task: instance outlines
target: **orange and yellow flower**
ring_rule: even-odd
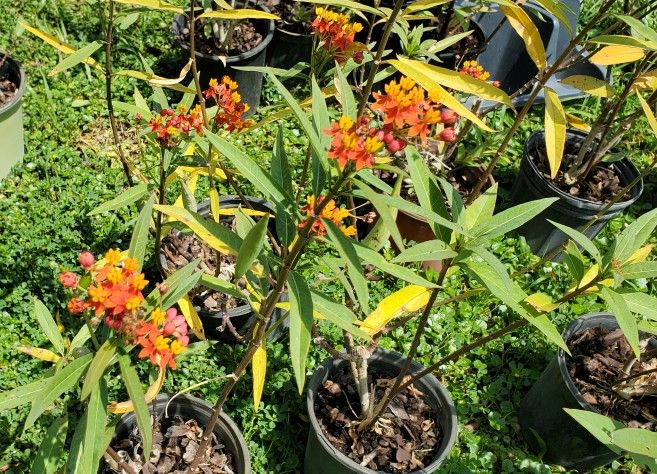
[[[161,308],[157,308],[152,314],[151,321],[141,321],[135,333],[137,344],[141,347],[138,357],[147,358],[155,365],[164,368],[168,366],[172,369],[176,369],[175,356],[183,352],[189,343],[188,328],[184,316],[178,314],[175,308],[169,308],[165,313]]]
[[[324,131],[325,134],[332,136],[331,146],[327,156],[331,159],[337,159],[339,167],[343,168],[350,162],[354,163],[356,170],[373,167],[376,157],[385,147],[383,132],[375,128],[369,126],[370,119],[366,116],[362,116],[355,122],[347,116],[343,116],[337,121],[332,124],[331,128]]]
[[[251,122],[242,118],[245,113],[249,111],[249,105],[242,102],[241,95],[237,92],[238,84],[227,76],[223,76],[221,83],[214,78],[210,80],[208,89],[203,92],[205,98],[214,100],[217,104],[218,108],[217,112],[213,119],[219,126],[229,131],[239,131],[250,126]]]
[[[349,57],[353,57],[358,63],[362,62],[364,46],[359,43],[355,42],[355,35],[363,30],[363,24],[356,22],[351,22],[348,16],[344,14],[335,12],[324,8],[319,7],[315,9],[316,17],[311,26],[312,30],[319,38],[325,48],[334,54],[337,61],[341,64],[345,62]]]
[[[326,235],[326,228],[322,218],[331,221],[347,236],[352,236],[356,234],[356,229],[353,225],[347,226],[344,225],[344,220],[351,216],[350,212],[346,209],[342,207],[337,207],[333,199],[329,200],[322,210],[319,216],[315,216],[314,212],[317,205],[323,202],[324,198],[322,195],[318,197],[311,195],[307,197],[306,206],[302,209],[308,217],[298,225],[301,228],[305,226],[309,219],[314,219],[311,228],[311,233],[317,236],[322,236]]]
[[[152,118],[149,122],[149,126],[151,130],[156,136],[156,140],[162,145],[168,147],[176,146],[176,139],[183,135],[188,137],[193,129],[199,134],[203,134],[203,120],[200,106],[196,105],[188,114],[185,114],[184,106],[179,108],[177,114],[171,109],[162,109],[159,114]],[[138,119],[142,119],[139,115]]]

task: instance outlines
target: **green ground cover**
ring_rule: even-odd
[[[0,392],[20,386],[48,367],[16,351],[17,344],[37,345],[45,341],[30,316],[32,295],[39,296],[54,313],[59,309],[65,334],[70,336],[79,326],[64,310],[65,295],[56,280],[60,270],[74,267],[81,248],[100,253],[110,247],[126,248],[136,212],[110,213],[87,218],[87,212],[117,194],[124,186],[123,176],[113,157],[104,106],[103,80],[89,69],[78,67],[50,79],[47,74],[60,59],[53,49],[29,34],[14,35],[18,17],[76,46],[100,38],[99,3],[86,0],[0,0],[0,49],[7,50],[22,62],[30,83],[24,99],[26,150],[25,161],[0,183]],[[519,434],[516,412],[523,397],[554,353],[554,349],[530,329],[525,329],[493,343],[448,366],[439,375],[456,402],[459,420],[459,439],[445,466],[445,472],[556,472],[560,467],[543,465],[538,456],[529,453]],[[227,412],[236,420],[248,442],[255,473],[297,472],[301,469],[307,430],[304,399],[297,392],[284,341],[270,344],[268,374],[262,405],[256,413],[252,407],[250,377],[245,377],[227,405]],[[418,353],[425,364],[461,346],[493,327],[500,327],[515,318],[511,311],[489,299],[481,297],[435,311]],[[154,14],[143,16],[120,32],[116,52],[117,68],[141,69],[141,61],[165,74],[176,56],[167,16]],[[169,371],[163,390],[172,393],[196,383],[212,380],[191,392],[213,403],[226,373],[230,372],[241,354],[241,347],[214,345],[204,352],[187,354],[177,371]],[[26,472],[48,424],[60,413],[56,407],[25,433],[22,425],[28,411],[25,407],[0,413],[0,472]],[[508,189],[518,164],[524,141],[540,124],[542,108],[538,107],[517,135],[496,175],[502,187]],[[610,222],[597,240],[603,245],[632,219],[657,205],[657,178],[653,175],[647,179],[643,196],[626,215]],[[517,269],[534,259],[521,239],[509,238],[495,242],[492,250],[511,268]],[[554,295],[564,291],[566,284],[560,264],[544,264],[538,278],[532,277],[530,289]],[[272,145],[274,128],[266,128],[238,139],[239,145],[265,160]],[[640,165],[653,155],[656,143],[643,122],[627,145]],[[554,318],[560,329],[578,315],[603,309],[601,302],[592,298],[567,307]],[[293,163],[300,163],[305,145],[295,122],[285,124],[286,147]],[[382,346],[400,351],[407,350],[415,330],[412,324],[385,337]],[[117,99],[128,100],[136,86],[147,96],[150,90],[134,79],[116,80]],[[372,299],[380,299],[396,287],[395,281],[381,280],[372,291]],[[302,269],[314,281],[319,270],[312,251]],[[327,356],[323,351],[313,348],[309,358],[308,373]],[[585,117],[593,103],[583,102],[569,106],[573,112]],[[614,472],[639,472],[630,462],[613,464]],[[279,99],[271,87],[265,86],[265,103],[274,103]],[[139,153],[129,133],[125,137],[128,153]],[[462,283],[455,277],[446,283],[446,292],[453,291]],[[496,148],[494,139],[476,153],[488,154]],[[330,282],[323,284],[336,293],[343,290]],[[657,294],[655,282],[645,282],[652,294]],[[130,118],[125,116],[124,128],[130,127]],[[110,386],[115,397],[125,396]],[[495,120],[511,120],[508,114]]]

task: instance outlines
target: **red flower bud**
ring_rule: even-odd
[[[77,280],[77,276],[75,273],[71,272],[64,272],[59,275],[59,280],[62,285],[67,288],[73,288],[77,287],[78,282]]]
[[[443,141],[445,142],[452,143],[456,141],[457,136],[455,130],[452,128],[444,128],[440,133],[438,137],[438,139]]]
[[[81,300],[77,298],[73,298],[68,302],[67,307],[68,309],[71,314],[79,314],[83,312],[85,308],[85,303]]]
[[[399,151],[400,151],[401,147],[400,141],[398,140],[392,140],[391,142],[387,144],[387,148],[390,153],[395,153]]]
[[[500,81],[494,80],[493,82],[492,80],[492,85],[499,88],[501,84],[500,85]]]
[[[88,251],[84,251],[80,253],[79,258],[79,262],[82,268],[86,270],[90,269],[94,264],[95,262],[95,258],[93,254]]]
[[[160,110],[160,115],[163,116],[172,116],[174,115],[174,111],[171,109],[167,108]]]
[[[388,145],[394,140],[394,136],[389,132],[385,134],[383,138],[383,141]]]
[[[458,114],[454,111],[453,110],[448,108],[445,108],[441,110],[441,119],[442,123],[446,125],[450,125],[454,124],[457,120],[458,118]]]

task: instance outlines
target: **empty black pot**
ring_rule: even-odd
[[[534,253],[542,257],[568,240],[567,236],[551,224],[548,219],[573,228],[578,229],[599,213],[604,208],[605,204],[574,197],[563,191],[546,178],[529,156],[540,146],[544,146],[544,131],[533,133],[527,141],[521,163],[518,177],[515,181],[511,197],[512,206],[541,198],[556,197],[560,199],[517,230],[523,236]],[[591,239],[600,232],[605,223],[623,211],[638,199],[643,189],[643,185],[640,181],[630,192],[628,199],[614,204],[592,225],[584,233]],[[639,175],[639,171],[627,157],[610,165],[614,167],[620,178],[621,186],[626,186]],[[587,134],[576,130],[567,130],[567,140],[583,142]]]
[[[300,63],[310,63],[312,54],[313,38],[311,34],[303,34],[291,32],[277,27],[275,32],[274,39],[269,48],[271,50],[269,62],[270,66],[283,69],[290,69]]]
[[[304,465],[304,474],[372,474],[376,472],[361,466],[343,454],[328,441],[324,435],[315,415],[315,395],[329,375],[343,368],[349,362],[328,358],[314,373],[309,383],[306,398],[307,409],[310,422],[310,429],[307,444]],[[435,459],[423,469],[408,474],[427,474],[436,472],[447,457],[457,438],[457,421],[455,407],[449,393],[433,375],[427,375],[413,385],[425,394],[427,403],[437,411],[437,425],[442,429],[442,439]],[[378,348],[369,360],[369,368],[395,377],[400,371],[405,359],[402,354]],[[412,362],[411,373],[418,372],[424,368],[418,362]]]
[[[210,404],[198,398],[186,394],[176,396],[167,407],[171,396],[166,394],[159,394],[154,401],[148,404],[150,412],[159,416],[162,423],[166,423],[175,416],[179,416],[185,421],[192,419],[196,420],[200,427],[205,427],[212,414],[212,408]],[[251,462],[246,442],[234,421],[222,411],[213,432],[217,438],[233,456],[233,460],[235,464],[236,474],[251,474]],[[130,436],[136,425],[136,418],[134,412],[123,414],[116,427],[114,436],[111,443],[113,445]],[[102,461],[99,473],[108,474],[113,471]],[[168,415],[165,419],[165,407]]]
[[[238,91],[242,98],[242,102],[247,103],[251,108],[244,116],[252,115],[259,106],[263,79],[263,72],[245,71],[234,68],[246,66],[265,66],[266,62],[267,49],[274,36],[275,25],[273,20],[251,20],[263,38],[262,42],[252,50],[236,56],[227,56],[225,66],[219,56],[210,55],[196,51],[196,60],[202,89],[206,89],[211,78],[216,78],[220,80],[225,74],[238,83]],[[189,51],[189,44],[183,40],[183,31],[187,26],[187,18],[183,15],[176,15],[172,24],[174,38],[185,51]],[[268,11],[266,7],[258,4],[257,8]]]

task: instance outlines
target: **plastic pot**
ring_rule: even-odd
[[[0,107],[0,128],[2,131],[0,134],[0,179],[4,178],[10,171],[13,165],[23,160],[24,151],[22,98],[25,91],[26,83],[26,76],[18,61],[0,51],[0,62],[4,58],[4,62],[0,68],[0,76],[6,76],[18,86],[15,94],[12,99]]]
[[[544,143],[544,131],[539,131],[530,136],[525,146],[518,177],[515,182],[511,195],[511,203],[515,205],[541,198],[552,197],[560,198],[554,204],[518,229],[518,233],[523,236],[534,253],[543,256],[568,240],[567,236],[551,224],[548,219],[573,228],[579,228],[600,212],[606,205],[572,196],[560,189],[547,179],[528,155]],[[585,233],[590,238],[595,237],[607,221],[622,212],[639,198],[643,190],[642,180],[630,191],[628,200],[618,202],[611,206]],[[626,186],[639,175],[639,171],[629,159],[625,158],[612,164],[619,175],[621,186]],[[582,142],[587,134],[576,130],[568,130],[566,140]]]
[[[165,408],[171,396],[166,394],[159,394],[154,401],[148,404],[150,412],[161,417],[162,421],[171,419],[175,416],[179,416],[186,421],[192,419],[196,420],[201,427],[205,427],[212,413],[212,406],[203,400],[189,395],[179,395],[173,399],[166,410],[169,417],[165,418]],[[246,442],[236,424],[225,412],[221,412],[213,432],[224,445],[228,452],[232,453],[235,466],[236,474],[251,474],[251,462]],[[111,446],[129,437],[136,425],[136,418],[134,412],[123,414],[116,427]],[[102,461],[99,473],[108,474],[113,471]]]
[[[305,454],[304,469],[304,474],[350,474],[354,473],[371,474],[375,472],[358,464],[344,455],[328,441],[322,432],[315,415],[314,406],[315,395],[329,375],[345,367],[349,362],[328,358],[314,373],[309,383],[306,398],[307,409],[310,422],[310,430]],[[441,427],[443,436],[435,458],[432,462],[423,469],[414,472],[410,474],[426,474],[436,472],[447,457],[457,438],[457,420],[455,407],[449,393],[433,375],[427,375],[415,383],[415,387],[424,393],[427,398],[427,403],[437,411],[437,426]],[[378,348],[369,360],[369,367],[378,371],[394,376],[398,374],[405,359],[400,353]],[[424,369],[418,362],[412,362],[411,371],[416,372]]]
[[[263,38],[263,41],[255,48],[240,55],[225,57],[225,66],[220,57],[199,52],[195,53],[202,89],[207,88],[210,79],[214,78],[221,79],[225,74],[238,83],[238,91],[242,97],[242,101],[249,105],[250,109],[244,116],[252,115],[259,108],[263,77],[263,72],[245,71],[234,68],[236,67],[265,66],[267,49],[274,36],[275,25],[273,20],[251,20]],[[183,29],[187,27],[187,18],[183,15],[179,14],[174,17],[172,28],[175,40],[184,50],[189,51],[189,44],[181,39]],[[270,11],[264,6],[258,5],[254,8]]]
[[[313,37],[309,34],[303,34],[291,32],[277,27],[275,31],[274,39],[269,47],[270,52],[268,64],[272,67],[284,69],[290,69],[300,63],[310,63],[311,59],[313,43]]]
[[[524,398],[519,411],[518,416],[523,436],[533,451],[538,452],[544,451],[543,461],[562,465],[567,468],[586,472],[609,463],[620,457],[596,439],[584,428],[565,412],[564,408],[582,409],[597,413],[596,409],[585,401],[568,371],[566,360],[567,355],[563,349],[559,349],[556,355]],[[570,324],[562,335],[567,343],[576,334],[584,330],[595,327],[601,327],[616,330],[618,325],[614,316],[608,313],[590,313],[579,318]]]
[[[222,324],[223,318],[223,313],[209,311],[196,306],[195,308],[202,323],[207,338],[228,343],[240,343],[230,332],[227,328],[222,331],[218,329]],[[250,330],[258,319],[249,304],[243,304],[227,311],[228,317],[238,333],[245,340],[249,340]],[[272,204],[267,201],[253,197],[246,196],[253,209],[275,215]],[[239,196],[220,196],[220,208],[228,209],[244,206]],[[205,217],[210,216],[210,204],[207,200],[198,205],[197,213]],[[285,324],[280,324],[269,334],[269,340],[277,340],[285,330]],[[282,316],[281,309],[275,308],[270,321],[270,326],[276,322]],[[159,258],[166,273],[174,271],[168,268],[168,262],[162,253]],[[275,236],[275,223],[273,218],[270,222],[270,229]],[[287,301],[286,295],[282,295],[280,300]]]

